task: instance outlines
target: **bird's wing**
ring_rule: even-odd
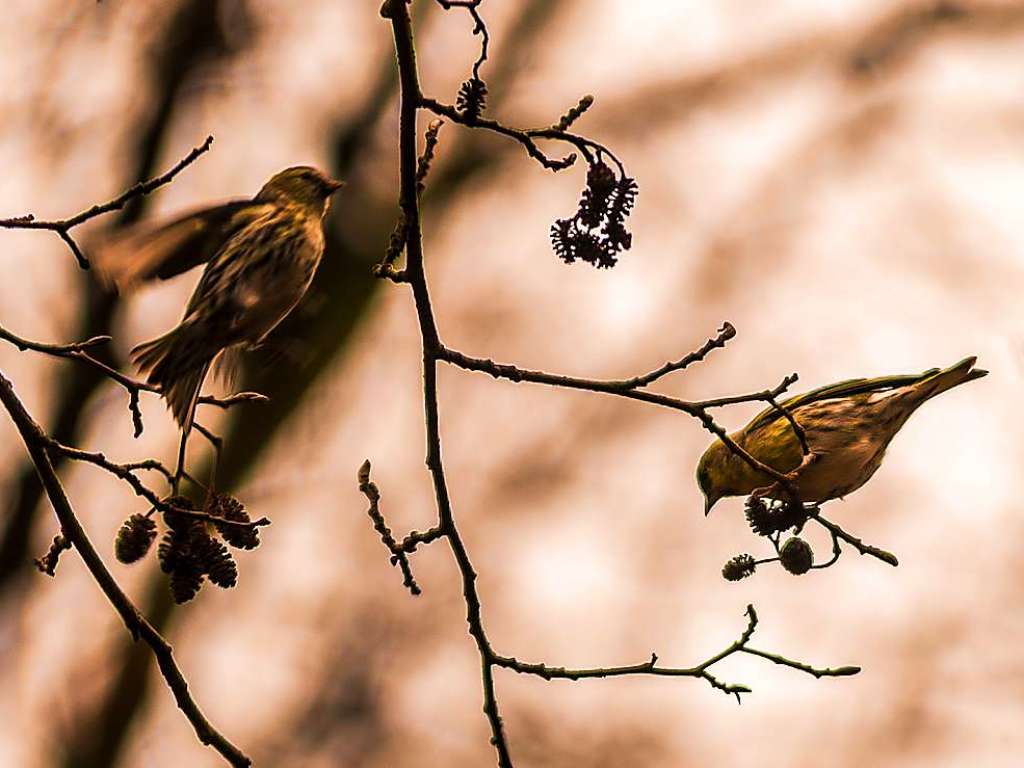
[[[267,208],[266,204],[241,199],[192,212],[157,227],[144,226],[134,228],[100,243],[90,251],[90,260],[101,280],[108,285],[114,285],[123,294],[140,283],[154,279],[166,280],[211,260],[229,238]]]
[[[265,267],[268,255],[280,245],[289,227],[290,217],[279,205],[260,204],[245,212],[244,220],[222,243],[209,262],[186,307],[185,317],[208,316],[222,317],[243,312],[260,298],[253,293],[250,276]]]
[[[789,398],[780,404],[791,412],[802,406],[823,400],[849,397],[861,394],[889,391],[915,384],[928,377],[937,373],[939,369],[931,369],[920,374],[888,376],[884,377],[851,379],[829,385]],[[748,432],[768,424],[781,417],[781,413],[773,406],[769,406],[755,417],[744,429]]]

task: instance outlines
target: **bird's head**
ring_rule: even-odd
[[[322,215],[328,209],[330,197],[343,186],[344,182],[332,179],[315,168],[308,166],[296,166],[284,170],[276,174],[265,184],[256,197],[257,200],[267,202],[285,202],[302,205],[318,211]]]
[[[704,512],[707,516],[716,502],[724,497],[734,495],[738,492],[733,486],[738,484],[733,480],[738,480],[732,454],[721,440],[717,440],[708,447],[698,463],[696,475],[697,482],[705,500]]]

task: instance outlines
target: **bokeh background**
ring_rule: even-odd
[[[425,201],[426,258],[443,338],[458,350],[532,367],[591,377],[632,376],[693,349],[729,319],[740,336],[707,362],[658,386],[693,399],[765,388],[798,370],[801,389],[852,376],[922,371],[976,353],[992,376],[934,400],[905,427],[872,483],[829,511],[840,525],[900,555],[897,570],[850,552],[833,568],[800,578],[769,568],[736,585],[720,579],[720,565],[739,551],[765,555],[733,499],[705,520],[691,471],[710,437],[686,416],[615,398],[518,385],[448,369],[440,377],[444,450],[456,515],[479,573],[486,622],[498,651],[561,666],[635,664],[655,650],[666,664],[693,665],[737,637],[748,601],[762,614],[755,646],[819,665],[863,664],[860,677],[822,681],[748,657],[729,659],[718,676],[753,687],[742,705],[693,679],[639,678],[553,684],[498,670],[498,691],[517,765],[531,768],[577,766],[1016,766],[1023,745],[1024,681],[1020,493],[1024,254],[1024,3],[863,0],[692,1],[520,0],[482,4],[494,40],[485,76],[494,114],[515,125],[549,124],[586,92],[597,102],[577,127],[614,148],[641,184],[632,249],[611,272],[558,262],[547,243],[550,222],[575,210],[582,170],[551,175],[500,138],[446,125]],[[310,161],[350,181],[329,219],[329,249],[313,292],[252,363],[245,384],[271,394],[273,404],[203,417],[229,440],[222,475],[256,514],[273,518],[260,550],[240,556],[240,584],[174,609],[154,558],[131,568],[114,563],[110,541],[139,501],[118,481],[87,466],[61,468],[76,508],[119,580],[172,641],[195,695],[213,722],[264,766],[490,766],[475,647],[466,635],[458,575],[443,544],[413,557],[424,595],[411,599],[367,520],[355,470],[369,456],[395,530],[429,527],[436,515],[423,457],[417,328],[407,290],[369,278],[396,217],[396,110],[391,39],[373,1],[194,0],[79,3],[15,0],[0,19],[0,215],[66,216],[168,167],[211,132],[215,148],[160,193],[90,226],[92,235],[211,200],[251,194],[280,167]],[[50,580],[30,566],[57,530],[9,420],[0,417],[0,758],[2,766],[214,766],[218,756],[198,743],[142,648],[136,648],[73,552]],[[176,322],[196,275],[117,300],[98,292],[53,233],[0,231],[0,324],[40,341],[68,341],[110,331],[112,359]],[[144,398],[145,435],[133,441],[124,392],[78,365],[0,347],[0,366],[37,417],[60,438],[121,460],[174,457],[173,425],[159,400]],[[477,53],[468,15],[415,2],[424,89],[449,103]],[[735,429],[757,410],[752,404],[720,414]]]

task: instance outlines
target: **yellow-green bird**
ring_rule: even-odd
[[[973,368],[977,358],[971,356],[946,369],[932,369],[921,374],[847,380],[792,397],[782,403],[805,432],[810,454],[805,460],[799,440],[786,417],[773,407],[768,407],[743,428],[729,437],[761,463],[789,476],[802,502],[817,503],[842,497],[865,485],[881,464],[887,445],[921,404],[944,391],[986,375],[987,371]],[[697,480],[705,499],[705,515],[722,497],[743,496],[774,485],[775,479],[752,467],[719,439],[704,452],[697,467]]]
[[[344,185],[312,167],[298,165],[275,174],[252,199],[233,201],[191,213],[157,228],[133,232],[99,249],[92,259],[101,278],[123,292],[146,280],[171,278],[204,262],[208,264],[187,306],[182,321],[169,332],[132,350],[132,357],[150,384],[158,385],[179,424],[188,431],[192,408],[211,363],[218,359],[228,375],[237,363],[237,351],[255,347],[284,319],[304,295],[311,282],[324,250],[323,222],[331,196]]]

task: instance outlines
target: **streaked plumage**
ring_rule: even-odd
[[[237,201],[195,212],[154,230],[126,238],[101,249],[92,259],[101,277],[124,291],[147,279],[166,279],[207,261],[206,267],[178,326],[163,336],[135,347],[131,357],[152,384],[159,385],[177,421],[185,427],[195,398],[211,364],[222,352],[254,347],[279,324],[305,294],[325,249],[322,222],[331,195],[342,185],[313,168],[301,166],[282,171],[269,180],[252,201]]]
[[[763,463],[782,473],[793,473],[792,480],[803,502],[821,502],[847,495],[865,484],[880,466],[888,444],[914,411],[927,400],[951,388],[986,375],[986,371],[973,368],[976,358],[970,357],[947,369],[933,369],[918,375],[897,376],[843,381],[788,399],[783,403],[804,430],[813,460],[801,468],[803,456],[800,444],[787,419],[772,407],[765,409],[742,429],[729,436],[740,446]],[[744,496],[773,484],[773,479],[751,467],[717,439],[705,452],[698,465],[697,480],[706,500],[705,513],[722,497]]]

